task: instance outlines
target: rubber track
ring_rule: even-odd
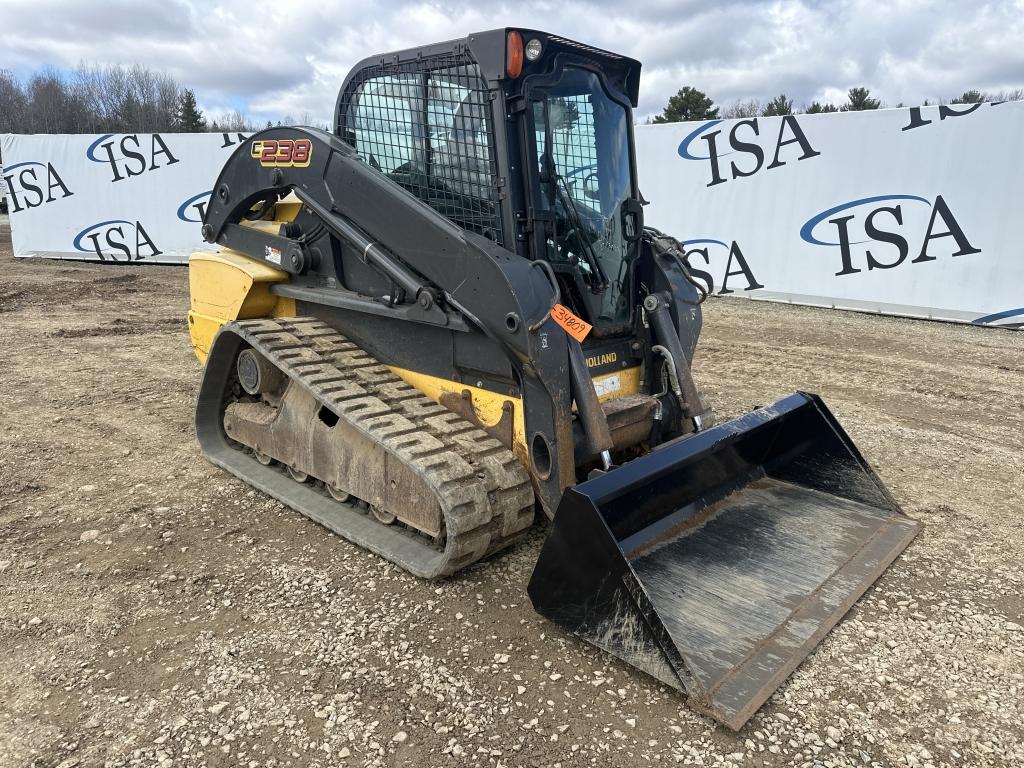
[[[438,559],[438,545],[425,535],[406,531],[423,548],[421,564],[410,562],[408,542],[403,542],[402,554],[389,552],[384,532],[393,536],[396,526],[380,526],[382,538],[375,542],[359,542],[422,577],[446,576],[510,545],[533,523],[534,497],[528,474],[511,451],[479,428],[422,394],[332,327],[312,318],[243,320],[225,325],[221,332],[234,332],[329,409],[412,468],[435,493],[444,519],[444,556]],[[322,515],[313,516],[343,536],[347,535],[342,526],[325,522]],[[334,501],[338,507],[355,507]],[[228,467],[245,480],[244,474]]]

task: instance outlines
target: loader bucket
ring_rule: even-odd
[[[916,535],[921,525],[906,516],[821,400],[813,394],[795,393],[772,405],[697,434],[670,443],[565,492],[529,584],[530,597],[538,613],[685,694],[691,706],[738,731]]]

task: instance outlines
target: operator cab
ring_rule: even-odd
[[[637,256],[643,224],[636,178],[631,111],[637,100],[640,62],[540,31],[502,29],[474,34],[465,39],[374,57],[358,64],[342,86],[337,105],[335,132],[369,163],[463,229],[485,237],[526,258],[550,263],[566,303],[593,325],[598,336],[629,332],[635,303],[630,266]]]

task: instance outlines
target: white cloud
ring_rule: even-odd
[[[79,63],[138,63],[167,71],[196,91],[201,103],[216,112],[239,107],[259,118],[290,116],[330,123],[337,91],[350,67],[365,56],[468,35],[472,32],[511,24],[539,28],[636,57],[644,62],[639,116],[656,113],[677,88],[688,83],[704,90],[720,105],[751,98],[765,100],[783,91],[801,105],[816,99],[841,100],[848,87],[863,85],[888,104],[948,98],[970,88],[995,91],[1024,87],[1024,0],[997,0],[979,3],[950,0],[721,0],[717,2],[655,0],[647,4],[528,0],[484,6],[462,0],[323,3],[306,0],[283,2],[172,0],[0,0],[2,66],[23,74],[48,66],[71,67]]]

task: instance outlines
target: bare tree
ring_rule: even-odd
[[[748,100],[738,100],[727,106],[722,108],[720,116],[726,119],[743,118],[750,118],[759,116],[762,111],[762,105],[758,100],[754,99]]]
[[[174,130],[180,86],[170,75],[138,65],[128,68],[117,65],[103,68],[83,64],[67,74],[48,69],[34,74],[26,82],[20,82],[9,72],[0,70],[0,131],[34,133],[158,132]]]
[[[1001,91],[996,93],[986,94],[986,100],[993,101],[1024,101],[1024,88],[1019,88],[1006,91]]]
[[[69,85],[84,109],[82,124],[78,127],[79,131],[90,133],[100,132],[104,126],[104,79],[103,72],[97,68],[93,67],[79,66],[72,75]]]
[[[27,123],[28,107],[27,99],[24,90],[9,70],[0,70],[0,133],[10,133],[17,132]]]
[[[26,86],[29,109],[29,119],[28,123],[31,133],[68,133],[74,130],[74,112],[73,95],[66,90],[59,74],[53,70],[45,70],[32,76]]]
[[[237,132],[246,133],[253,132],[258,129],[253,122],[245,115],[240,111],[236,109],[230,113],[219,115],[211,122],[209,130],[212,132]]]

